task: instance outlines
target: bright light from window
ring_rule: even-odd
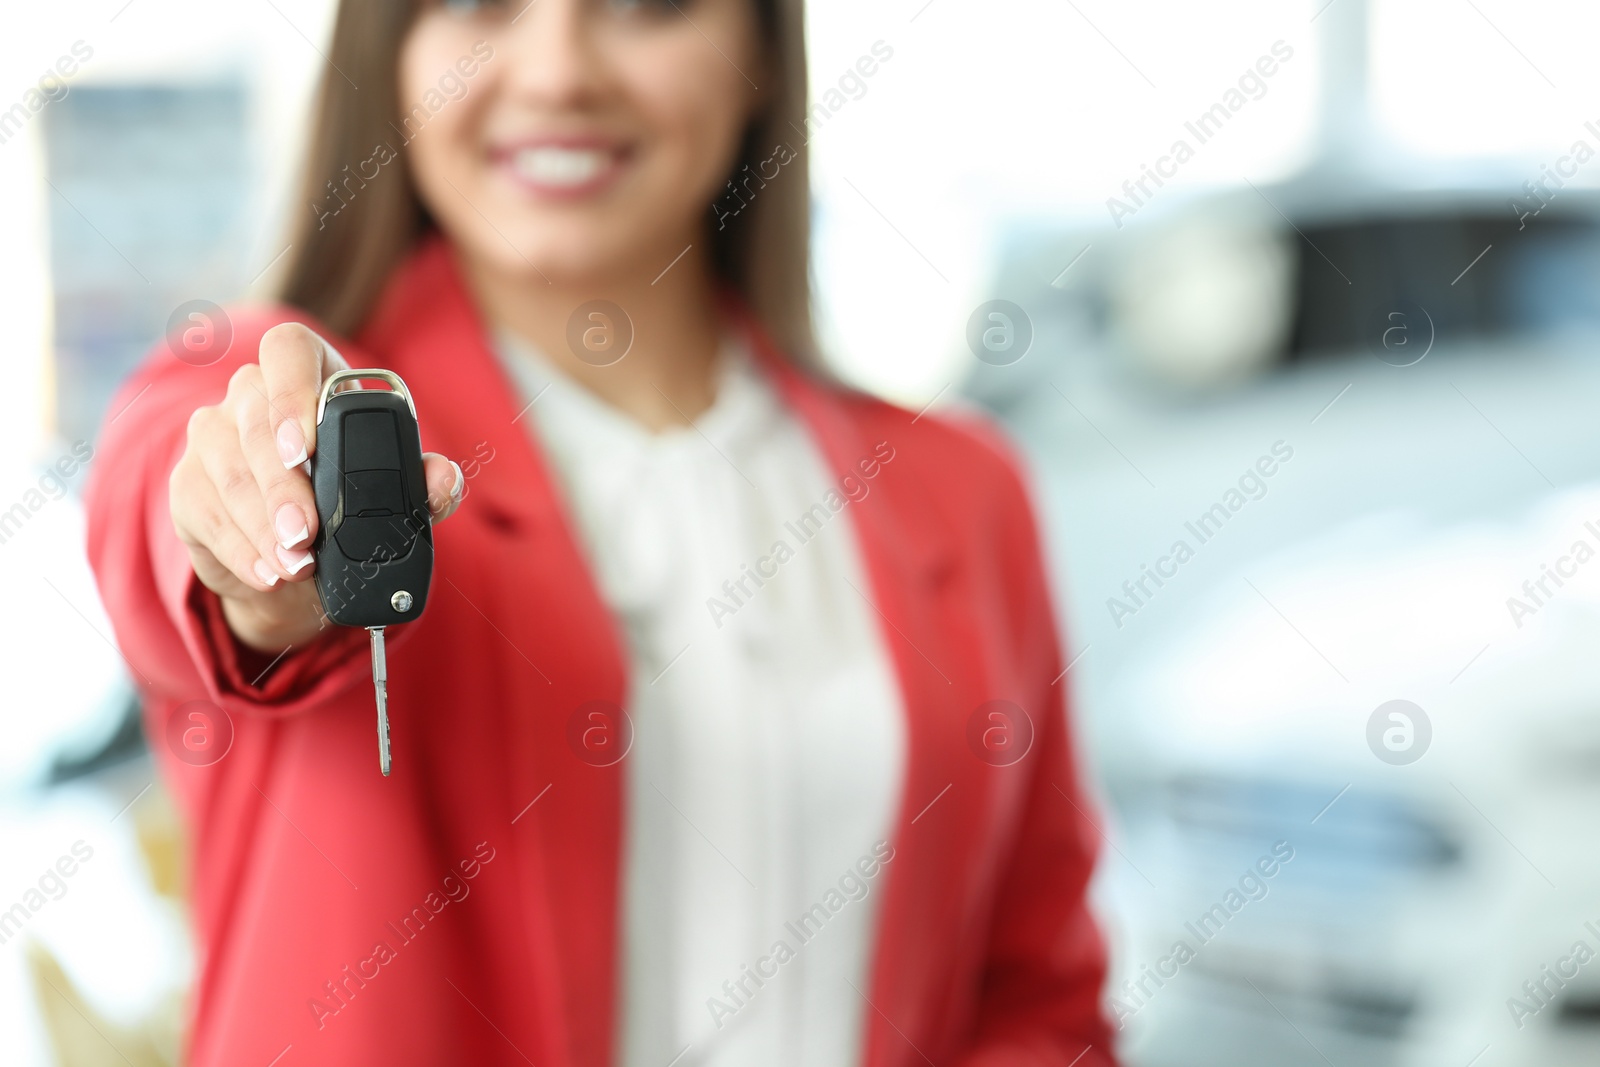
[[[1118,233],[1105,202],[1185,139],[1194,151],[1160,192],[1163,198],[1199,188],[1269,182],[1296,170],[1311,150],[1320,69],[1310,4],[1252,0],[1200,5],[1171,0],[1135,5],[1108,0],[996,0],[982,5],[916,0],[884,8],[839,0],[812,0],[809,13],[812,99],[837,104],[809,131],[818,206],[818,284],[825,337],[848,376],[908,401],[929,397],[961,374],[970,358],[961,343],[966,317],[987,295],[998,244],[1012,230],[1069,225],[1103,230],[1107,243]],[[1232,91],[1246,101],[1204,145],[1187,127]],[[868,77],[856,77],[857,63],[879,43],[893,54]],[[1270,78],[1251,73],[1277,42],[1288,61],[1272,60]]]
[[[1592,46],[1600,29],[1600,7],[1570,0],[1480,0],[1468,5],[1453,0],[1371,0],[1371,79],[1373,111],[1380,133],[1415,154],[1440,157],[1542,156],[1569,147],[1574,139],[1584,135],[1583,122],[1599,118],[1600,76],[1593,61]],[[1590,145],[1600,145],[1600,139],[1589,134]]]

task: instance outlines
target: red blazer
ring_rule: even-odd
[[[160,346],[113,400],[88,494],[90,556],[122,650],[140,680],[151,746],[191,825],[193,902],[201,949],[190,1048],[191,1067],[494,1064],[599,1067],[613,1062],[617,1021],[620,842],[625,763],[600,768],[580,759],[568,739],[573,712],[589,700],[624,701],[626,658],[616,623],[598,595],[549,472],[530,438],[446,243],[431,238],[396,273],[369,324],[355,341],[334,340],[353,366],[387,366],[404,377],[415,397],[425,448],[458,459],[474,474],[461,512],[437,528],[435,581],[425,617],[392,632],[389,660],[394,776],[379,775],[366,633],[341,629],[311,648],[292,650],[264,677],[235,644],[171,528],[166,488],[193,408],[220,400],[233,369],[254,358],[264,330],[299,314],[282,308],[236,314],[231,351],[213,366],[191,367]],[[786,399],[841,477],[886,440],[896,453],[849,508],[907,712],[907,768],[888,863],[873,886],[881,901],[867,995],[864,1062],[872,1067],[1102,1067],[1114,1061],[1099,1003],[1105,950],[1084,902],[1097,836],[1080,793],[1064,707],[1061,653],[1033,517],[1016,465],[990,431],[923,416],[812,379],[785,362],[746,318],[735,312]],[[1035,726],[1030,751],[1012,766],[994,766],[975,755],[973,713],[996,698],[1022,706]],[[227,755],[208,767],[177,760],[178,737],[208,705],[222,711],[234,734]]]

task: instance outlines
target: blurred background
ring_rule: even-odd
[[[1600,869],[1591,828],[1600,811],[1600,660],[1582,644],[1600,640],[1600,358],[1600,8],[1570,0],[892,0],[810,0],[812,96],[828,104],[812,135],[820,327],[840,374],[911,407],[981,405],[1007,424],[1030,458],[1057,576],[1082,753],[1101,796],[1105,845],[1094,894],[1116,957],[1107,999],[1128,1062],[1142,1067],[1258,1063],[1467,1067],[1596,1063],[1600,1043]],[[0,617],[9,689],[0,754],[0,912],[22,902],[28,920],[0,921],[0,1028],[7,1064],[175,1064],[193,955],[183,900],[183,835],[147,755],[133,694],[83,557],[80,491],[114,388],[186,302],[260,296],[281,261],[303,120],[331,24],[332,0],[64,0],[8,10],[0,60],[0,309],[11,340],[0,357],[0,576],[16,608]],[[870,79],[849,73],[880,42],[893,52]]]

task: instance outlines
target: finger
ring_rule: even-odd
[[[236,373],[237,388],[230,387],[240,450],[256,481],[275,542],[276,555],[291,581],[309,577],[309,572],[303,572],[306,552],[316,532],[317,513],[310,479],[300,466],[286,467],[281,460],[273,432],[265,386],[260,369],[254,365],[247,365]]]
[[[187,544],[193,568],[201,584],[224,599],[256,595],[255,590],[237,578],[231,569],[208,548],[199,544]]]
[[[434,522],[442,521],[455,512],[465,494],[465,477],[459,465],[436,453],[425,453],[423,457],[429,510]]]
[[[210,476],[199,464],[186,460],[175,467],[169,488],[173,505],[173,520],[176,533],[189,550],[197,575],[208,588],[222,596],[237,595],[239,586],[258,592],[268,592],[282,580],[277,571],[266,564],[252,540],[235,524]],[[226,570],[221,574],[213,562]]]
[[[243,396],[230,389],[229,404],[215,430],[205,437],[196,451],[222,508],[234,525],[253,545],[262,567],[251,565],[251,573],[264,582],[269,573],[275,584],[278,579],[304,577],[313,558],[305,549],[285,550],[278,543],[256,475],[245,458],[239,439],[236,421],[228,416],[243,403]],[[243,386],[244,395],[254,391],[251,386]]]
[[[228,604],[248,605],[256,627],[265,625],[269,632],[280,632],[277,627],[310,637],[321,631],[326,625],[315,585],[277,585],[261,593],[243,584],[206,547],[190,546],[191,561],[202,583],[215,592],[222,600],[230,629],[236,625],[235,617],[226,613]],[[259,650],[276,651],[291,641],[287,638],[253,639],[242,631],[236,630],[242,641]]]
[[[326,375],[347,367],[343,358],[312,330],[300,323],[283,323],[267,331],[260,344],[259,357],[269,412],[269,422],[280,463],[289,468],[300,466],[315,450],[315,410],[322,383]]]

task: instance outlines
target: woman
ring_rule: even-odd
[[[144,684],[151,738],[181,737],[191,721],[233,733],[225,756],[204,766],[176,741],[154,745],[193,825],[193,891],[202,952],[190,1052],[191,1064],[911,1064],[1110,1064],[1099,998],[1104,952],[1084,902],[1095,834],[1079,797],[1063,709],[1060,659],[1031,512],[1013,461],[987,430],[908,413],[826,383],[813,371],[807,295],[804,76],[800,4],[775,0],[455,2],[344,0],[309,157],[309,197],[281,307],[235,313],[231,348],[212,364],[159,349],[113,405],[91,498],[91,553],[123,650]],[[388,659],[394,776],[377,773],[367,635],[326,624],[311,581],[317,517],[306,471],[320,383],[344,366],[392,368],[415,396],[436,534],[435,580],[424,617],[392,631]]]

